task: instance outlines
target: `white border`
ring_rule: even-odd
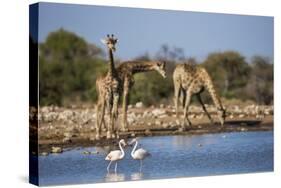
[[[33,187],[27,183],[28,169],[28,4],[38,1],[9,0],[1,2],[0,11],[0,43],[1,47],[0,54],[0,77],[1,94],[0,98],[1,110],[0,120],[1,129],[0,134],[1,144],[0,175],[1,173],[0,187]],[[187,178],[131,182],[96,184],[69,186],[65,187],[98,187],[102,188],[117,187],[143,187],[147,186],[164,187],[178,186],[187,187],[261,187],[277,187],[280,179],[280,132],[279,124],[280,120],[280,111],[279,107],[280,101],[278,97],[280,75],[279,75],[281,59],[280,57],[281,25],[280,7],[277,0],[184,0],[144,0],[140,1],[126,0],[91,0],[56,0],[51,2],[103,5],[133,7],[179,10],[226,13],[236,14],[274,16],[275,18],[275,56],[274,60],[275,76],[275,167],[275,173],[267,173],[236,175],[216,176],[209,177]]]

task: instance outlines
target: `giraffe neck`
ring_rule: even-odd
[[[114,63],[114,59],[112,49],[108,49],[110,63],[109,61],[109,69],[108,74],[112,76],[113,75],[115,75],[116,71]]]
[[[133,74],[144,72],[152,71],[156,69],[153,68],[156,66],[154,66],[156,62],[152,61],[143,61],[145,62],[139,61],[135,61],[130,63],[131,66],[131,70]]]

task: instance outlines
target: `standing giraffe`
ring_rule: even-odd
[[[118,40],[119,39],[115,38],[113,34],[111,36],[107,34],[107,38],[101,40],[106,45],[108,49],[109,59],[110,60],[109,65],[109,69],[105,77],[103,77],[97,78],[96,83],[96,87],[98,95],[98,101],[96,107],[96,139],[100,139],[101,128],[101,124],[104,123],[105,107],[106,106],[107,107],[107,111],[109,115],[109,123],[107,127],[107,138],[110,138],[116,136],[111,132],[115,130],[113,130],[115,119],[117,118],[117,114],[118,104],[120,94],[119,93],[120,81],[118,77],[114,63],[113,52],[114,51],[116,50],[115,46]]]
[[[153,61],[127,61],[120,64],[117,68],[117,72],[120,83],[119,91],[123,91],[123,103],[122,108],[123,114],[121,131],[125,131],[128,129],[127,122],[127,113],[128,99],[129,91],[133,85],[134,83],[134,74],[144,72],[152,71],[156,71],[160,73],[164,78],[166,77],[165,62]],[[104,118],[103,116],[100,122],[103,123],[105,122],[103,118]],[[101,78],[101,83],[103,79],[105,79],[106,78]],[[121,96],[122,92],[119,92],[120,96]],[[117,109],[115,112],[117,117]],[[102,111],[104,110],[103,108]]]
[[[221,101],[216,92],[211,78],[205,68],[189,64],[178,64],[175,69],[173,75],[175,98],[174,97],[176,111],[176,115],[178,118],[178,101],[182,92],[183,96],[183,100],[182,100],[184,107],[184,124],[182,128],[185,129],[186,123],[190,126],[192,124],[188,118],[188,107],[189,107],[192,95],[196,95],[196,96],[208,118],[213,124],[213,121],[210,115],[207,111],[205,106],[201,98],[200,94],[206,89],[209,93],[217,110],[218,116],[222,127],[223,127],[226,115],[225,110],[222,105]]]

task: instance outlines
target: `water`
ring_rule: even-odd
[[[82,154],[84,150],[94,151],[100,148],[74,148],[73,150],[67,151],[61,154],[52,154],[48,156],[39,156],[39,179],[40,185],[76,184],[81,183],[93,183],[117,181],[140,180],[167,178],[201,176],[239,173],[262,172],[273,171],[273,131],[265,132],[243,132],[231,133],[209,134],[190,136],[170,136],[148,137],[140,139],[141,146],[149,151],[153,155],[143,161],[142,173],[139,172],[139,162],[132,159],[130,155],[131,147],[127,147],[125,151],[126,155],[124,159],[118,163],[118,171],[116,175],[114,172],[108,173],[106,169],[108,162],[104,160],[106,154],[96,154],[88,155]],[[114,165],[112,165],[112,171],[114,171]]]

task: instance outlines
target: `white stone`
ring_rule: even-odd
[[[157,117],[161,115],[166,115],[166,111],[163,109],[154,109],[154,111],[153,109],[151,113],[155,116]]]
[[[135,106],[137,108],[143,108],[143,103],[141,102],[137,102]]]
[[[61,153],[62,152],[62,148],[60,147],[54,147],[53,145],[52,149],[52,153]]]
[[[162,126],[164,128],[168,128],[169,126],[169,124],[167,123],[163,123]]]
[[[159,126],[162,125],[162,121],[158,120],[156,120],[155,123],[155,125]]]
[[[246,116],[244,114],[240,114],[239,117],[240,118],[244,118]]]

